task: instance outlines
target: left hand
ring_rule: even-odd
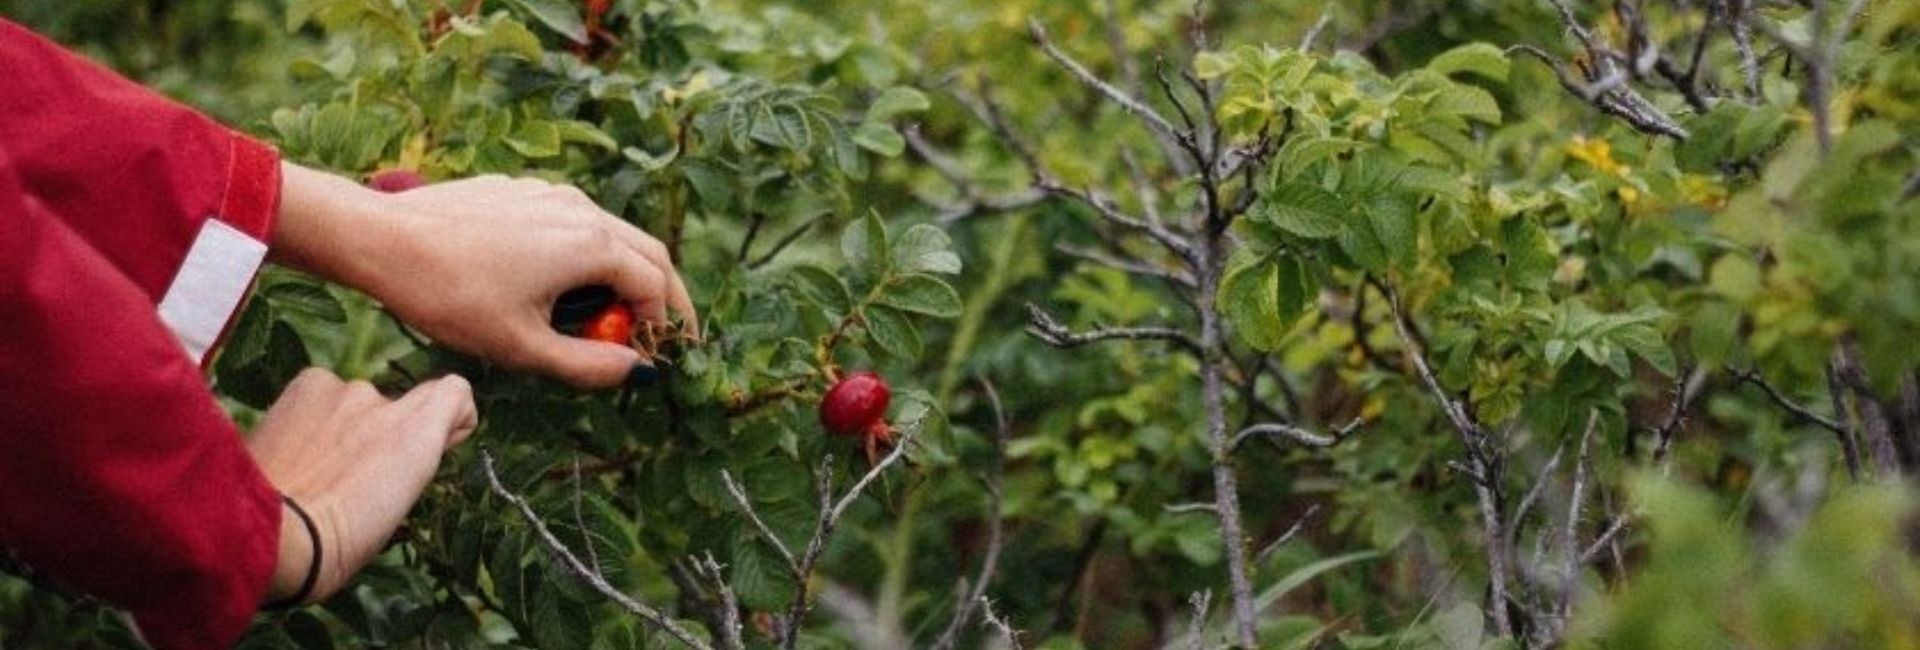
[[[556,297],[570,289],[591,284],[611,285],[642,319],[666,323],[669,311],[678,312],[692,332],[697,332],[697,313],[663,243],[601,209],[577,188],[536,180],[488,176],[436,184],[396,194],[379,194],[342,178],[285,163],[280,221],[273,240],[273,258],[360,289],[438,342],[516,368],[544,373],[583,387],[608,387],[623,382],[635,365],[651,362],[629,347],[565,336],[551,329],[548,315]]]

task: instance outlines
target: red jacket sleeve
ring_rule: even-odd
[[[198,370],[238,306],[264,256],[279,195],[279,163],[274,151],[111,73],[5,20],[0,24],[0,219],[0,425],[0,545],[54,580],[128,609],[147,640],[161,649],[229,647],[243,632],[262,597],[276,560],[281,510],[276,493],[251,460],[234,427],[214,403]]]
[[[0,148],[11,156],[22,186],[135,285],[151,304],[158,305],[162,322],[176,335],[196,363],[204,361],[237,308],[265,254],[279,198],[279,159],[272,148],[225,128],[194,111],[162,97],[5,20],[0,24]]]
[[[281,508],[278,497],[245,450],[236,430],[210,397],[196,367],[155,316],[154,308],[140,288],[73,230],[25,192],[4,150],[0,150],[0,378],[0,521],[0,545],[56,581],[129,610],[147,640],[160,650],[230,647],[248,625],[276,564]]]

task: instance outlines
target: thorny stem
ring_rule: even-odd
[[[1388,300],[1394,326],[1419,377],[1433,395],[1461,438],[1482,517],[1484,543],[1488,564],[1490,600],[1487,609],[1497,631],[1504,636],[1514,636],[1514,628],[1508,612],[1510,569],[1510,547],[1504,542],[1508,538],[1500,498],[1502,461],[1485,431],[1466,409],[1465,405],[1442,386],[1433,372],[1405,313],[1397,291],[1383,283],[1380,287]]]
[[[995,429],[993,460],[984,479],[989,500],[987,517],[988,529],[987,547],[979,572],[969,588],[966,580],[962,579],[956,591],[961,595],[954,614],[947,627],[931,647],[935,650],[944,650],[954,647],[962,630],[971,619],[976,605],[985,601],[985,593],[993,579],[1002,549],[1004,525],[1002,521],[1003,497],[1002,487],[1005,463],[1005,447],[1011,435],[1011,428],[998,392],[994,385],[983,376],[978,379],[994,415]]]
[[[494,459],[488,450],[482,449],[479,453],[483,472],[487,478],[491,491],[514,507],[533,529],[551,554],[556,557],[573,576],[627,611],[658,627],[688,646],[701,650],[712,650],[709,646],[669,617],[651,606],[637,600],[611,585],[596,568],[590,568],[555,536],[524,498],[507,489],[500,480],[494,466]]]

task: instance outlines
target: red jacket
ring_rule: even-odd
[[[279,161],[274,150],[131,83],[7,21],[0,20],[0,546],[53,581],[129,610],[146,641],[161,649],[231,647],[247,627],[275,566],[282,505],[207,388],[199,367],[235,312],[265,252],[280,196]]]

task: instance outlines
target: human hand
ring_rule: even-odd
[[[697,314],[664,244],[602,210],[578,189],[537,180],[487,176],[435,184],[396,194],[378,194],[338,177],[286,163],[280,224],[274,238],[274,258],[368,292],[403,319],[440,343],[511,367],[545,373],[583,387],[605,387],[621,383],[636,365],[651,362],[629,347],[560,335],[548,325],[554,299],[569,289],[595,284],[611,286],[645,320],[666,322],[669,310],[680,314],[691,332],[697,332]]]
[[[246,441],[248,449],[271,483],[307,511],[318,529],[322,562],[309,602],[318,602],[339,590],[384,547],[433,476],[443,452],[466,439],[478,423],[469,383],[455,375],[423,383],[396,400],[387,400],[365,382],[344,382],[326,370],[310,367],[291,382]],[[313,551],[309,534],[297,516],[283,507],[279,558],[269,590],[269,601],[292,595],[307,576]]]

